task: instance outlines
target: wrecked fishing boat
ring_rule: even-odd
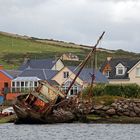
[[[86,116],[84,115],[89,113],[92,107],[92,102],[88,101],[84,101],[77,95],[71,97],[67,97],[67,95],[72,86],[87,62],[94,52],[96,52],[96,47],[99,43],[99,42],[102,38],[105,32],[102,33],[102,34],[95,45],[85,59],[80,65],[80,68],[75,77],[71,83],[66,93],[64,93],[57,88],[51,85],[46,81],[39,81],[39,85],[36,89],[36,90],[26,94],[22,94],[17,97],[14,105],[13,106],[15,112],[17,116],[17,123],[53,123],[70,122],[76,120],[78,120],[85,117]],[[95,77],[93,73],[91,86],[93,85],[93,81]]]

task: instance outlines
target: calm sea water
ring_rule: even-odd
[[[37,125],[15,125],[11,123],[7,124],[0,124],[0,140],[140,140],[140,125],[132,124],[84,124],[80,123],[74,124],[65,124]]]

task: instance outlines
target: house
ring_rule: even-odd
[[[50,58],[48,59],[25,59],[25,61],[23,63],[19,68],[20,71],[22,71],[26,69],[46,69],[57,70],[61,70],[64,66],[63,62],[59,59],[55,60]]]
[[[66,92],[72,81],[76,75],[78,71],[74,69],[76,69],[76,67],[66,67],[66,66],[56,74],[52,79],[53,80],[57,81],[57,82],[60,86],[63,91]],[[85,68],[81,71],[80,75],[77,78],[74,84],[68,94],[69,95],[77,94],[79,92],[86,87],[91,83],[91,78],[92,80],[91,76],[93,72],[93,69],[89,68]],[[94,83],[105,83],[107,82],[107,78],[99,71],[95,71],[94,74],[95,72],[95,79]]]
[[[108,78],[109,83],[116,84],[124,84],[135,83],[139,85],[140,85],[140,59],[135,60],[137,59],[120,58],[113,58],[109,57],[104,63],[101,68],[101,72]]]
[[[59,71],[47,69],[25,69],[24,71],[15,78],[13,79],[11,85],[13,93],[14,92],[22,92],[30,90],[34,90],[38,85],[38,81],[41,80],[47,80],[50,84],[57,85],[57,82],[56,82],[52,80],[51,80],[54,75],[57,75],[55,74]]]
[[[71,53],[65,53],[59,58],[62,60],[66,60],[75,61],[79,61],[79,57],[78,56]]]
[[[6,93],[4,94],[8,93],[11,87],[11,82],[13,78],[10,74],[5,71],[2,65],[0,65],[0,93]]]
[[[20,71],[14,70],[5,70],[1,64],[0,66],[0,96],[1,100],[3,97],[3,101],[4,99],[8,100],[12,100],[16,98],[15,97],[19,94],[15,93],[11,93],[12,91],[12,86],[11,84],[13,79],[21,73]]]

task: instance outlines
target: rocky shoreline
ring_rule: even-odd
[[[108,105],[105,104],[105,102],[101,104],[93,104],[87,100],[80,102],[82,101],[78,100],[74,103],[76,103],[73,107],[74,110],[78,110],[79,115],[82,113],[86,114],[84,119],[79,119],[78,122],[95,123],[136,123],[140,124],[140,99],[129,99],[123,98],[125,99],[120,98],[122,99],[115,99],[114,102]],[[14,114],[13,116],[1,117],[0,118],[0,123],[13,122],[15,121],[16,117]],[[71,105],[73,105],[73,103],[68,104]],[[80,110],[81,112],[81,113],[79,112]]]
[[[102,117],[106,117],[106,118],[110,116],[121,116],[136,117],[140,117],[140,99],[117,99],[119,100],[115,100],[112,104],[108,105],[102,105],[104,104],[97,105],[93,105],[93,107],[91,111],[91,113],[96,114]]]

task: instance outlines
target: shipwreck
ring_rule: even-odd
[[[46,81],[39,81],[39,85],[36,89],[36,90],[26,94],[22,94],[17,97],[13,107],[17,117],[16,122],[17,123],[55,123],[70,122],[78,120],[85,117],[85,115],[89,113],[92,108],[92,102],[82,100],[79,95],[68,97],[67,94],[76,80],[78,76],[92,55],[96,52],[96,48],[103,36],[105,32],[103,32],[92,49],[86,57],[84,61],[79,65],[79,70],[70,85],[66,93],[64,93],[57,88],[51,85]],[[92,87],[95,77],[93,73],[92,78],[91,87]]]

